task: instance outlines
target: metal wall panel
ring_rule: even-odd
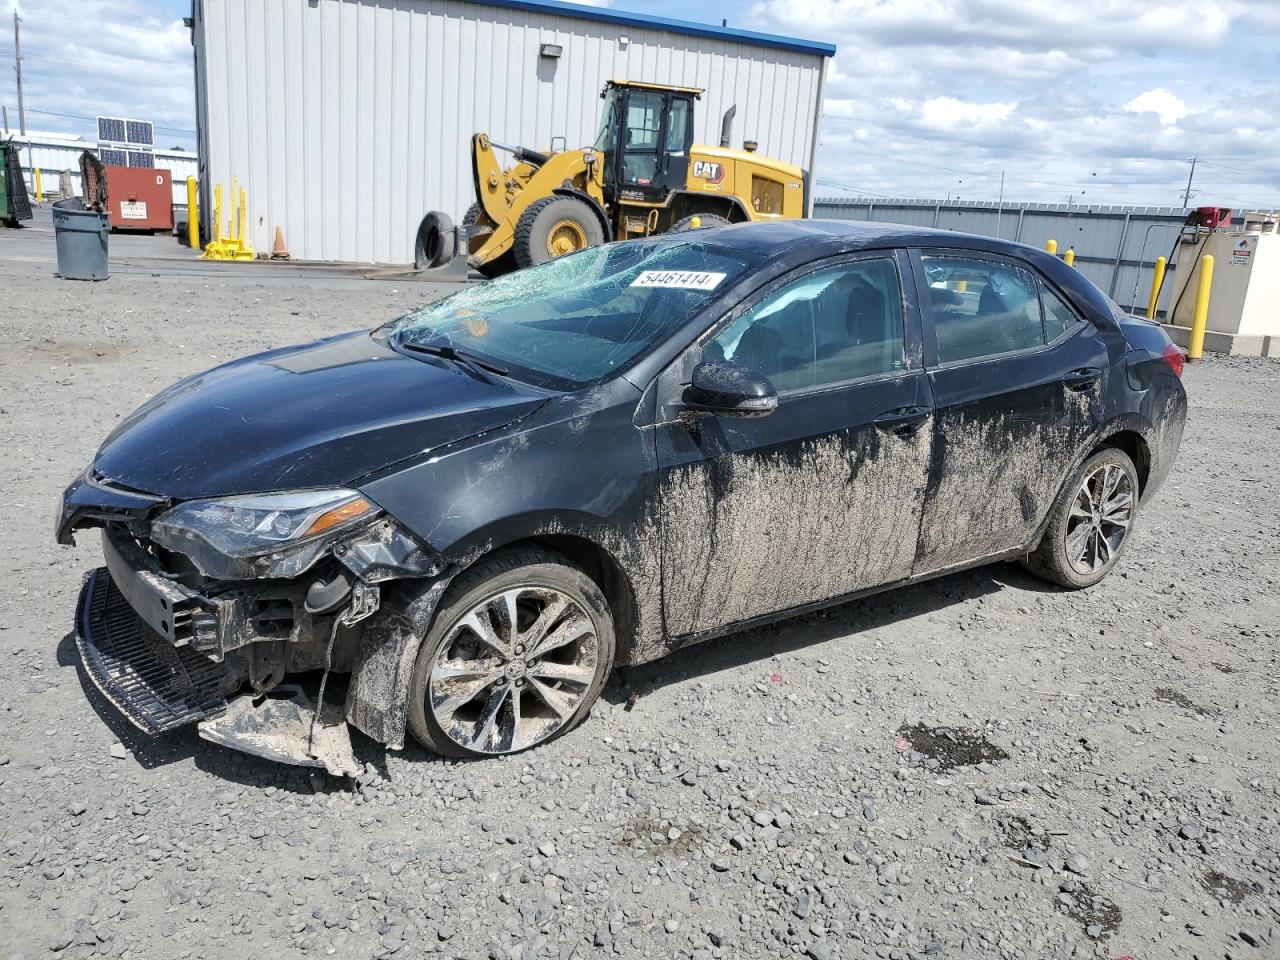
[[[313,260],[408,263],[418,221],[427,210],[441,209],[458,219],[474,199],[469,156],[471,133],[484,130],[496,140],[547,150],[553,136],[563,136],[571,148],[593,141],[601,107],[598,96],[606,79],[648,80],[707,89],[697,108],[697,141],[716,145],[723,112],[737,103],[734,145],[755,138],[762,153],[811,169],[824,59],[823,55],[551,13],[452,0],[197,0],[195,28],[198,130],[209,184],[238,179],[247,189],[252,243],[267,250],[278,225],[294,257]],[[565,48],[557,60],[540,57],[540,45],[549,41]]]
[[[1169,207],[1081,206],[1031,204],[999,206],[981,201],[948,202],[922,199],[886,199],[830,198],[815,201],[814,217],[898,223],[937,228],[1013,240],[1042,248],[1049,238],[1057,240],[1059,254],[1074,247],[1077,268],[1123,307],[1145,314],[1156,256],[1171,257],[1173,246],[1190,210]],[[1164,313],[1173,284],[1167,279],[1163,286],[1159,310]]]

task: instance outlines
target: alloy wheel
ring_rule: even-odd
[[[1113,463],[1102,463],[1085,476],[1071,504],[1065,537],[1066,556],[1074,571],[1082,576],[1092,576],[1114,561],[1131,526],[1134,504],[1133,487],[1128,472]]]
[[[522,750],[549,739],[575,715],[595,680],[599,657],[599,641],[593,622],[579,602],[562,592],[551,588],[530,586],[506,590],[478,603],[455,622],[435,656],[427,686],[427,706],[442,731],[457,745],[477,753],[498,754]]]

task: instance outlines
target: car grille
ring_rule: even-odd
[[[122,714],[144,732],[155,734],[221,713],[227,705],[220,689],[222,666],[187,647],[172,647],[134,612],[104,567],[90,573],[82,590],[77,612],[76,645],[91,681]]]

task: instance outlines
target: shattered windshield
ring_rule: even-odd
[[[692,240],[683,242],[635,241],[595,247],[468,288],[389,323],[377,332],[397,347],[446,346],[501,366],[518,378],[556,389],[571,389],[603,378],[626,365],[665,335],[669,334],[745,273],[751,263],[738,253]]]

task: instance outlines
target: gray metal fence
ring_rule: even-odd
[[[999,206],[992,202],[902,199],[816,198],[813,217],[896,223],[953,230],[1005,239],[1041,247],[1051,238],[1057,241],[1059,255],[1073,247],[1076,267],[1124,308],[1145,314],[1156,256],[1169,257],[1189,210],[1171,207],[1081,206],[1034,204]],[[1164,282],[1158,311],[1163,314],[1173,285],[1171,276]]]

